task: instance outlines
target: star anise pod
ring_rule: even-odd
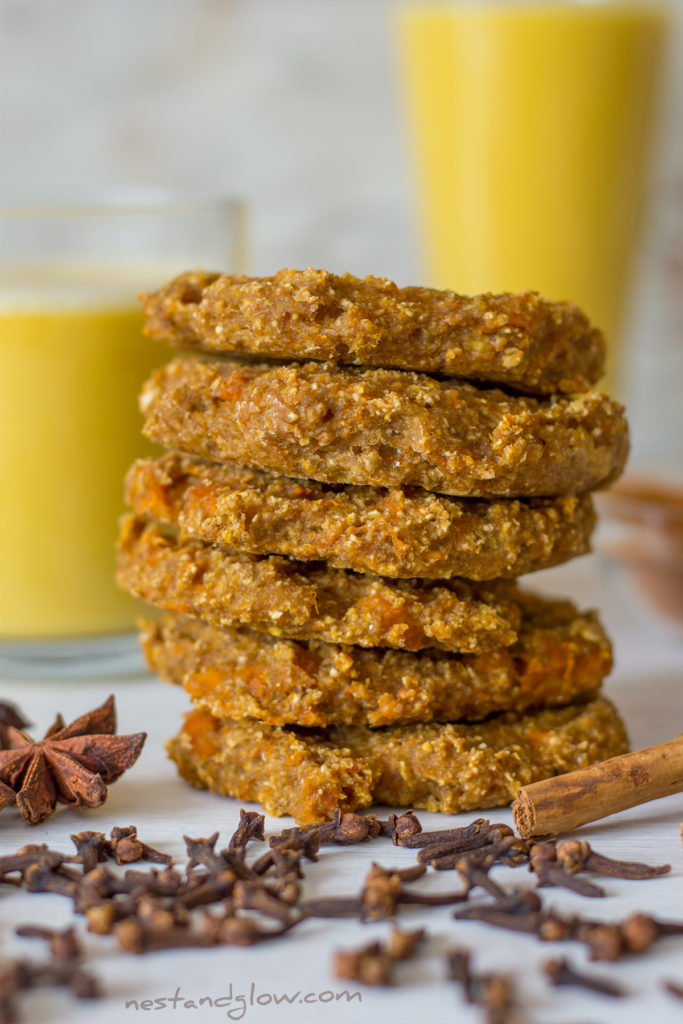
[[[0,807],[16,803],[23,820],[30,824],[38,824],[50,816],[59,802],[78,807],[97,807],[106,800],[107,785],[120,777],[138,758],[146,737],[146,733],[117,736],[114,697],[110,696],[101,706],[79,717],[66,727],[60,714],[41,741],[34,741],[25,731],[10,725],[6,725],[4,737],[7,749],[0,750]]]

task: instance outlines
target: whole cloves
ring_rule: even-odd
[[[136,826],[115,827],[111,830],[110,839],[107,844],[108,851],[118,865],[142,860],[170,865],[173,859],[138,839]]]
[[[227,848],[220,851],[219,855],[224,864],[224,868],[233,872],[237,878],[244,880],[251,880],[255,877],[255,873],[252,867],[246,863],[243,851],[231,851]]]
[[[312,862],[318,862],[318,853],[321,843],[321,836],[319,831],[308,831],[294,832],[287,829],[288,834],[270,837],[269,844],[271,850],[296,854]],[[258,865],[268,857],[267,852],[255,864],[253,870],[259,874]],[[271,857],[269,864],[274,862]]]
[[[361,896],[361,917],[362,921],[381,920],[393,916],[396,910],[401,887],[401,878],[396,874],[382,868],[374,862],[366,876]]]
[[[285,848],[281,849],[277,849],[270,850],[272,871],[276,878],[299,879],[304,878],[301,866],[301,862],[303,855],[303,851],[292,851]]]
[[[464,998],[469,1003],[473,1003],[472,984],[471,961],[471,953],[467,950],[458,948],[449,950],[446,955],[447,973],[448,980],[454,981],[462,986]]]
[[[92,999],[99,998],[101,994],[99,983],[92,975],[77,964],[63,962],[59,963],[52,962],[44,966],[40,965],[35,969],[30,987],[37,987],[43,985],[67,986],[74,996],[81,999]]]
[[[480,832],[471,836],[465,837],[458,841],[452,840],[445,842],[434,842],[420,849],[417,856],[419,862],[428,864],[440,870],[446,870],[454,867],[456,862],[464,853],[489,847],[489,838],[487,832]]]
[[[133,917],[129,917],[116,924],[113,930],[115,936],[121,948],[129,952],[141,954],[168,949],[206,947],[213,944],[209,936],[202,933],[193,932],[184,927],[150,927]]]
[[[188,886],[178,893],[176,901],[188,910],[218,902],[231,896],[238,881],[233,871],[226,870],[211,874],[202,880],[199,884]]]
[[[380,825],[375,815],[360,815],[353,813],[344,813],[336,823],[336,827],[331,837],[331,841],[338,845],[351,845],[375,838],[380,834]],[[321,837],[321,843],[330,841],[329,839]]]
[[[74,906],[77,913],[85,913],[90,907],[95,906],[104,900],[120,894],[128,894],[135,888],[135,884],[132,880],[121,877],[102,865],[98,865],[85,875],[81,879],[75,886],[73,894]]]
[[[683,1000],[683,985],[669,980],[668,980],[663,983],[663,988],[677,999]]]
[[[332,896],[300,901],[299,910],[304,917],[327,918],[359,918],[363,910],[363,905],[360,897],[336,897]]]
[[[194,868],[200,866],[206,867],[210,871],[223,871],[226,867],[226,862],[214,849],[219,833],[215,832],[207,838],[194,838],[183,836],[186,846],[188,858],[187,869],[188,873]]]
[[[108,841],[103,833],[94,831],[84,831],[70,836],[77,850],[75,859],[81,863],[84,875],[96,867],[98,863],[106,861],[109,856],[109,850]]]
[[[242,881],[237,881],[234,886],[233,895],[235,906],[240,909],[257,911],[263,915],[274,919],[285,925],[291,920],[291,907],[272,891],[261,884]]]
[[[240,808],[240,820],[237,828],[229,840],[228,851],[244,854],[247,844],[252,840],[263,841],[265,837],[264,832],[265,816],[257,812],[246,811]]]
[[[85,910],[86,925],[88,931],[94,934],[103,935],[111,934],[114,926],[117,921],[128,915],[120,913],[120,910],[117,905],[113,900],[104,900],[101,902],[91,906]]]
[[[493,858],[494,862],[513,867],[528,862],[529,858],[529,843],[524,839],[511,835],[507,835],[485,847],[484,853]]]
[[[205,927],[207,933],[215,943],[225,945],[250,946],[265,941],[281,937],[298,923],[301,918],[293,918],[278,929],[267,929],[260,927],[253,918],[228,913],[222,918],[216,918],[211,915],[206,914]]]
[[[466,826],[458,828],[424,832],[421,830],[401,836],[396,844],[410,848],[424,848],[435,844],[440,845],[451,844],[455,846],[461,842],[479,834],[486,835],[490,824],[486,819],[481,818],[475,820]]]
[[[409,889],[402,889],[399,895],[398,903],[402,905],[409,905],[430,907],[439,906],[447,906],[463,902],[467,899],[467,893],[463,892],[427,893],[416,892]]]
[[[455,862],[455,869],[463,880],[466,887],[466,894],[470,893],[473,888],[480,887],[498,899],[503,898],[507,895],[504,889],[490,878],[488,873],[494,861],[492,856],[471,856],[461,857]]]
[[[574,917],[568,918],[564,918],[552,912],[548,912],[541,915],[537,933],[539,940],[546,942],[551,942],[562,941],[577,938],[578,930],[581,925],[580,919]]]
[[[633,913],[620,926],[623,943],[627,952],[638,953],[646,951],[656,940],[663,937],[683,935],[683,922],[660,921],[642,913]]]
[[[282,878],[278,878],[274,883],[272,887],[273,892],[279,897],[281,901],[295,907],[301,899],[301,887],[298,882],[292,879]]]
[[[239,824],[226,849],[216,851],[217,833],[205,839],[185,837],[188,859],[185,874],[170,867],[148,871],[128,869],[123,877],[100,863],[113,855],[119,864],[148,858],[168,865],[170,858],[140,841],[135,827],[112,829],[111,840],[96,831],[72,835],[77,855],[62,855],[44,845],[25,848],[14,855],[0,858],[0,879],[33,891],[59,892],[72,898],[77,911],[85,913],[88,930],[100,934],[115,933],[121,946],[138,954],[164,949],[226,945],[247,946],[281,936],[307,917],[352,917],[369,922],[393,917],[401,905],[432,906],[465,901],[475,886],[495,897],[483,906],[467,904],[453,915],[533,935],[545,941],[572,939],[585,943],[593,960],[610,960],[645,951],[661,936],[683,934],[683,923],[659,921],[638,913],[620,923],[608,924],[544,911],[537,890],[508,893],[488,875],[493,863],[513,865],[529,860],[541,886],[558,884],[586,895],[601,895],[603,890],[576,874],[584,869],[624,877],[654,877],[668,869],[608,860],[580,841],[529,843],[516,837],[508,827],[480,818],[463,828],[424,832],[412,810],[380,822],[375,816],[336,812],[331,821],[289,829],[270,837],[268,849],[250,865],[244,854],[250,840],[263,840],[263,815],[241,810]],[[320,845],[348,845],[373,839],[377,835],[391,837],[395,844],[418,850],[418,862],[406,868],[387,868],[373,862],[360,895],[301,900],[302,865],[317,861]],[[412,955],[424,933],[394,930],[385,941],[338,953],[334,964],[339,976],[369,984],[391,984],[395,963]],[[488,1024],[512,1020],[513,991],[504,975],[471,975],[468,953],[455,950],[449,957],[449,973],[484,1010]],[[458,870],[465,885],[461,892],[419,893],[408,885],[426,873],[428,866]],[[20,934],[44,939],[65,964],[77,959],[75,935],[29,927]],[[554,978],[576,977],[564,961],[555,961]],[[89,983],[71,970],[68,984],[86,991]],[[11,994],[0,1001],[0,1024],[4,1013],[12,1013]],[[221,903],[222,916],[214,916],[203,907]],[[193,927],[198,915],[204,921],[200,931]],[[53,969],[50,978],[67,977]],[[557,980],[557,984],[580,983],[573,980]]]
[[[338,979],[354,981],[370,986],[386,986],[392,984],[392,970],[394,961],[379,942],[374,942],[355,950],[340,950],[335,953],[333,959],[333,973]]]
[[[658,877],[670,871],[670,865],[652,866],[645,864],[634,862],[614,860],[594,851],[587,841],[569,840],[563,840],[558,842],[555,848],[556,859],[569,874],[584,870],[607,876],[629,879],[646,879]]]
[[[514,989],[511,979],[506,975],[499,973],[491,973],[474,976],[472,986],[473,1001],[484,1008],[486,1024],[507,1024],[514,1007]]]
[[[387,954],[394,960],[403,960],[410,959],[413,955],[416,949],[425,937],[425,929],[418,929],[410,932],[401,930],[394,925],[385,946]]]
[[[170,930],[178,924],[182,926],[187,924],[189,917],[185,908],[181,908],[185,915],[184,919],[179,922],[173,910],[161,905],[152,897],[141,897],[137,902],[134,915],[135,919],[146,929],[153,931]]]
[[[474,973],[471,968],[471,957],[469,951],[461,949],[453,949],[447,955],[447,977],[461,985],[466,1002],[480,1005],[484,1009],[486,1024],[505,1024],[512,1019],[510,1015],[514,1009],[515,998],[512,982],[507,976],[499,973],[479,974]]]
[[[626,995],[623,988],[611,980],[594,978],[579,972],[572,968],[565,958],[547,960],[543,966],[544,970],[552,985],[557,986],[574,986],[614,998],[620,998]]]
[[[603,889],[595,884],[568,872],[556,858],[556,849],[554,843],[536,843],[531,846],[529,853],[529,868],[536,873],[539,887],[561,887],[587,897],[602,897],[606,894]]]
[[[544,916],[542,912],[540,898],[533,890],[512,894],[488,904],[472,906],[468,905],[454,912],[453,916],[457,919],[477,921],[509,930],[537,935]]]
[[[336,952],[333,961],[333,970],[336,977],[345,980],[352,980],[368,985],[389,986],[393,981],[393,968],[397,962],[411,958],[425,935],[423,928],[409,933],[394,927],[386,943],[373,942],[354,950],[341,950]]]
[[[45,844],[32,844],[23,847],[15,853],[0,857],[0,876],[4,881],[4,876],[16,872],[24,873],[32,865],[39,864],[52,870],[64,864],[69,858],[65,855],[51,849]]]
[[[153,869],[149,871],[142,871],[128,868],[123,877],[123,881],[130,893],[141,892],[146,894],[171,897],[176,896],[183,885],[182,875],[175,869],[169,867],[162,870]]]
[[[24,960],[7,964],[0,972],[0,1024],[14,1024],[19,1020],[18,1001],[22,994],[38,987],[49,986],[67,987],[77,999],[95,999],[101,995],[100,986],[96,978],[82,968],[78,962],[73,960],[53,960],[46,963],[37,963]]]
[[[402,883],[408,883],[417,880],[426,874],[427,869],[425,865],[418,863],[403,869],[393,868],[381,870],[388,871],[399,878]]]
[[[23,885],[28,892],[48,892],[73,898],[76,896],[78,889],[77,882],[54,871],[49,862],[45,861],[32,864],[23,871]]]
[[[419,820],[412,810],[408,810],[397,816],[392,814],[381,827],[381,834],[391,836],[395,845],[399,845],[410,846],[410,838],[422,833],[422,826]]]
[[[317,836],[319,845],[354,845],[374,838],[383,833],[381,824],[374,814],[361,815],[349,812],[342,814],[337,808],[330,821],[312,825],[292,828],[284,830],[279,837],[272,837],[278,845],[292,837]]]
[[[619,924],[598,923],[591,922],[585,923],[578,922],[575,932],[575,937],[588,947],[590,960],[612,962],[619,960],[625,951],[622,933]]]
[[[82,949],[73,926],[60,930],[51,929],[32,925],[23,925],[14,930],[18,936],[26,938],[37,938],[47,942],[49,951],[52,957],[57,960],[75,960],[82,954]]]

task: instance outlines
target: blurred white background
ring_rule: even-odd
[[[246,198],[251,208],[251,272],[264,275],[282,266],[318,265],[362,274],[373,272],[411,282],[417,274],[410,211],[406,152],[401,127],[390,28],[393,0],[59,0],[1,0],[0,51],[4,190],[20,197],[88,194],[142,186],[167,188],[190,194],[228,194]]]
[[[96,196],[114,191],[162,188],[192,195],[227,194],[246,198],[251,210],[249,271],[265,275],[282,266],[320,265],[332,270],[392,277],[400,283],[422,283],[413,212],[412,170],[406,129],[403,122],[392,21],[399,0],[0,0],[0,84],[3,202]],[[635,440],[635,462],[673,466],[682,464],[683,332],[683,36],[680,17],[675,36],[679,56],[671,62],[649,218],[632,305],[631,357],[626,392]]]

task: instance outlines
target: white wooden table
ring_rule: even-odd
[[[250,948],[174,951],[139,957],[121,953],[111,937],[88,936],[78,918],[93,972],[100,978],[107,997],[95,1003],[78,1002],[57,989],[40,990],[22,1002],[24,1019],[32,1023],[113,1024],[146,1020],[165,1024],[241,1020],[254,1024],[314,1023],[321,1019],[337,1024],[468,1024],[482,1020],[479,1009],[464,1004],[459,988],[444,979],[444,950],[455,945],[471,948],[476,970],[513,972],[517,981],[525,1020],[537,1024],[669,1024],[683,1020],[683,1004],[661,989],[664,978],[683,983],[683,937],[663,940],[648,955],[612,964],[588,964],[584,949],[575,943],[541,944],[532,938],[474,923],[453,921],[450,908],[404,909],[398,921],[405,928],[427,927],[429,938],[416,959],[400,966],[394,989],[368,989],[334,980],[330,971],[333,950],[360,945],[389,933],[388,924],[310,920],[281,941]],[[0,697],[18,702],[40,733],[60,709],[67,721],[102,701],[111,692],[116,693],[120,732],[148,731],[148,741],[136,766],[112,787],[104,807],[84,814],[65,809],[39,827],[28,829],[11,808],[0,814],[0,855],[31,842],[71,851],[70,834],[87,828],[107,832],[115,825],[136,824],[141,838],[185,863],[182,833],[203,837],[218,829],[224,845],[237,824],[239,804],[189,787],[179,779],[163,751],[164,740],[175,732],[186,703],[183,692],[154,680],[141,670],[138,678],[93,683],[0,681]],[[534,588],[574,597],[580,605],[599,607],[615,643],[617,666],[606,689],[625,717],[633,748],[664,741],[683,729],[683,633],[653,616],[622,577],[611,574],[595,557],[532,577]],[[592,901],[561,890],[543,890],[546,903],[561,910],[614,921],[637,909],[665,918],[683,920],[683,797],[669,797],[584,828],[579,833],[607,855],[673,865],[670,875],[649,881],[600,880],[609,895]],[[323,847],[319,862],[307,868],[306,893],[356,894],[371,861],[404,867],[414,862],[414,853],[383,840],[348,848]],[[14,926],[31,922],[63,927],[72,921],[70,902],[58,896],[26,893],[0,886],[0,946],[2,958],[19,955],[43,958],[43,943],[14,937]],[[580,969],[622,982],[630,997],[618,1000],[549,986],[538,968],[545,958],[563,955]],[[497,868],[493,874],[503,885],[532,886],[533,878],[523,869]],[[449,872],[431,873],[416,885],[429,892],[459,887]],[[425,829],[464,824],[477,815],[443,816],[418,813]],[[487,812],[492,819],[512,823],[509,809]],[[267,831],[278,831],[291,821],[267,819]]]

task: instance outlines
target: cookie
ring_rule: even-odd
[[[269,724],[314,727],[343,724],[375,727],[413,722],[479,720],[499,711],[527,712],[531,709],[564,704],[597,690],[612,666],[610,644],[594,611],[579,613],[573,604],[524,594],[517,642],[482,654],[454,654],[432,649],[416,652],[280,639],[245,629],[218,628],[181,615],[169,615],[142,625],[141,642],[150,668],[164,680],[183,685],[196,707],[222,719],[252,718]]]
[[[429,647],[467,651],[485,651],[514,642],[521,615],[516,585],[504,580],[476,583],[460,579],[439,581],[395,580],[329,568],[323,563],[301,563],[275,556],[249,556],[191,540],[179,540],[154,523],[130,515],[122,520],[118,559],[118,582],[124,589],[150,603],[167,610],[181,612],[219,626],[245,625],[277,636],[413,650]]]
[[[230,463],[211,463],[179,453],[169,453],[156,459],[140,460],[131,467],[126,479],[126,500],[136,513],[179,528],[183,535],[253,554],[278,554],[302,560],[323,559],[331,566],[391,577],[449,578],[457,575],[476,580],[513,577],[560,563],[589,550],[595,515],[590,494],[520,500],[459,499],[414,488],[380,488],[330,484],[292,479]]]
[[[146,417],[144,433],[155,442],[215,461],[233,461],[289,476],[311,478],[325,482],[393,487],[412,486],[459,496],[507,497],[539,497],[578,493],[604,485],[620,474],[628,452],[628,433],[622,407],[596,391],[570,397],[532,398],[435,379],[426,375],[389,370],[360,370],[317,363],[276,367],[186,357],[175,360],[155,373],[142,390],[141,407]]]
[[[591,702],[549,710],[526,716],[499,715],[477,724],[415,724],[373,730],[360,727],[341,727],[317,733],[247,721],[222,721],[201,710],[187,715],[180,733],[166,746],[182,777],[193,785],[239,799],[259,802],[270,815],[290,815],[302,825],[332,817],[335,810],[353,811],[375,803],[453,813],[504,805],[514,799],[518,788],[625,752],[629,748],[623,724],[612,705],[602,696]]]
[[[387,279],[334,274],[311,268],[302,271],[286,269],[264,278],[212,274],[199,271],[184,273],[154,293],[142,296],[147,335],[171,345],[289,360],[320,360],[359,365],[424,371],[505,384],[539,393],[585,391],[597,382],[604,372],[605,339],[577,307],[567,302],[549,302],[535,293],[466,296],[424,287],[400,288]]]

